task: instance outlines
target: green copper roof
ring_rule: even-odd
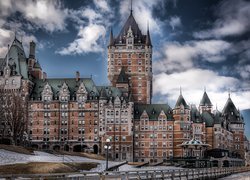
[[[216,124],[220,124],[221,123],[223,119],[222,120],[221,112],[217,110],[215,110],[214,113],[214,121],[215,119],[214,123]]]
[[[240,114],[240,113],[236,108],[231,98],[229,97],[223,109],[222,114],[228,121],[236,123],[243,123],[243,119]]]
[[[162,110],[167,116],[167,120],[173,120],[172,111],[172,110],[169,105],[165,104],[135,104],[134,107],[134,118],[137,120],[139,120],[141,116],[144,111],[144,109],[147,113],[149,117],[149,120],[158,120],[158,117]]]
[[[205,91],[202,98],[200,102],[200,106],[212,106],[212,104],[206,92],[207,91]]]
[[[110,97],[114,98],[113,99],[117,97],[117,96],[120,97],[122,96],[122,93],[118,88],[110,86],[97,86],[97,89],[100,95],[101,96],[100,92],[101,93],[102,93],[102,97],[108,99]],[[103,92],[101,92],[102,90]]]
[[[211,127],[214,126],[214,119],[213,114],[212,114],[209,112],[206,111],[201,114],[201,115],[203,119],[203,120],[206,124],[207,127]]]
[[[183,94],[180,94],[176,103],[175,108],[176,108],[182,105],[185,107],[183,108],[189,108],[189,107],[186,102],[182,95]]]
[[[91,96],[95,97],[99,96],[99,93],[92,79],[90,78],[81,78],[77,82],[75,78],[61,79],[57,78],[59,79],[54,78],[56,79],[46,79],[45,81],[40,79],[35,79],[34,82],[34,86],[33,90],[31,94],[31,98],[35,99],[33,100],[38,100],[38,98],[41,98],[41,94],[44,88],[44,87],[47,83],[51,86],[53,93],[54,99],[55,97],[58,99],[59,92],[64,82],[66,83],[69,89],[70,93],[70,98],[75,97],[76,92],[78,89],[82,81],[87,91],[89,96],[91,95]]]
[[[21,75],[24,79],[28,79],[28,67],[26,58],[24,50],[22,44],[19,40],[15,39],[14,40],[9,50],[9,65],[12,66],[16,66],[16,71],[17,75]]]
[[[195,105],[191,105],[191,113],[190,111],[191,115],[191,121],[193,121],[195,123],[199,123],[203,122],[203,121],[199,112],[196,106]]]

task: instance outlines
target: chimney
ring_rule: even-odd
[[[79,81],[80,77],[80,75],[79,71],[76,71],[76,81]]]
[[[29,58],[31,58],[35,59],[35,49],[36,45],[34,41],[31,41],[30,44],[30,51]]]
[[[47,73],[45,72],[43,72],[43,80],[44,82],[47,78]]]

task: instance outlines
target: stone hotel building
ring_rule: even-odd
[[[35,51],[36,43],[30,42],[30,56],[26,57],[22,43],[15,37],[5,57],[0,60],[0,87],[2,92],[15,92],[21,95],[28,104],[26,131],[28,135],[28,144],[34,148],[43,149],[73,151],[86,151],[101,154],[105,154],[104,146],[108,137],[111,141],[110,159],[119,161],[126,160],[130,161],[155,163],[188,157],[197,157],[202,158],[217,151],[223,155],[219,159],[227,160],[245,157],[244,142],[244,121],[229,95],[222,112],[214,108],[205,90],[198,107],[186,102],[181,91],[174,107],[164,104],[152,104],[152,58],[153,48],[150,36],[149,27],[144,35],[140,29],[131,11],[130,15],[118,35],[114,35],[111,28],[109,43],[107,48],[108,54],[108,66],[107,73],[111,86],[97,86],[91,78],[81,78],[80,73],[76,72],[75,78],[48,78],[46,74],[42,72],[42,68],[36,58]],[[4,118],[1,118],[0,131],[0,138],[11,138],[11,134],[4,133]],[[236,162],[230,161],[231,165]]]

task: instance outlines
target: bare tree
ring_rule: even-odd
[[[26,130],[27,124],[27,103],[23,97],[22,97],[18,91],[11,92],[9,91],[0,91],[0,124],[1,131],[0,132],[3,141],[3,139],[8,139],[12,142],[11,143],[16,145],[18,144],[22,144],[24,141],[24,134]]]

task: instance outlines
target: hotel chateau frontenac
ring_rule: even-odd
[[[4,92],[15,92],[20,94],[27,103],[27,119],[25,127],[27,145],[38,149],[91,152],[98,154],[106,154],[104,147],[107,138],[109,138],[111,147],[109,154],[110,159],[116,161],[127,161],[156,163],[174,161],[198,161],[205,166],[208,162],[214,166],[233,166],[246,164],[246,152],[249,148],[248,141],[244,134],[244,122],[243,118],[230,97],[225,97],[225,105],[222,111],[217,110],[212,104],[206,91],[204,93],[198,106],[186,102],[181,91],[173,108],[166,104],[152,104],[152,60],[153,46],[151,42],[149,27],[144,35],[135,20],[132,12],[118,35],[114,35],[111,28],[108,48],[108,66],[107,73],[111,86],[97,86],[91,78],[81,78],[79,72],[76,72],[75,78],[47,78],[47,74],[42,72],[42,68],[36,58],[35,51],[36,43],[30,42],[29,56],[26,57],[22,43],[15,37],[4,58],[0,59],[0,89]],[[11,138],[11,133],[6,135],[4,127],[4,118],[1,118],[0,131],[0,138]]]

